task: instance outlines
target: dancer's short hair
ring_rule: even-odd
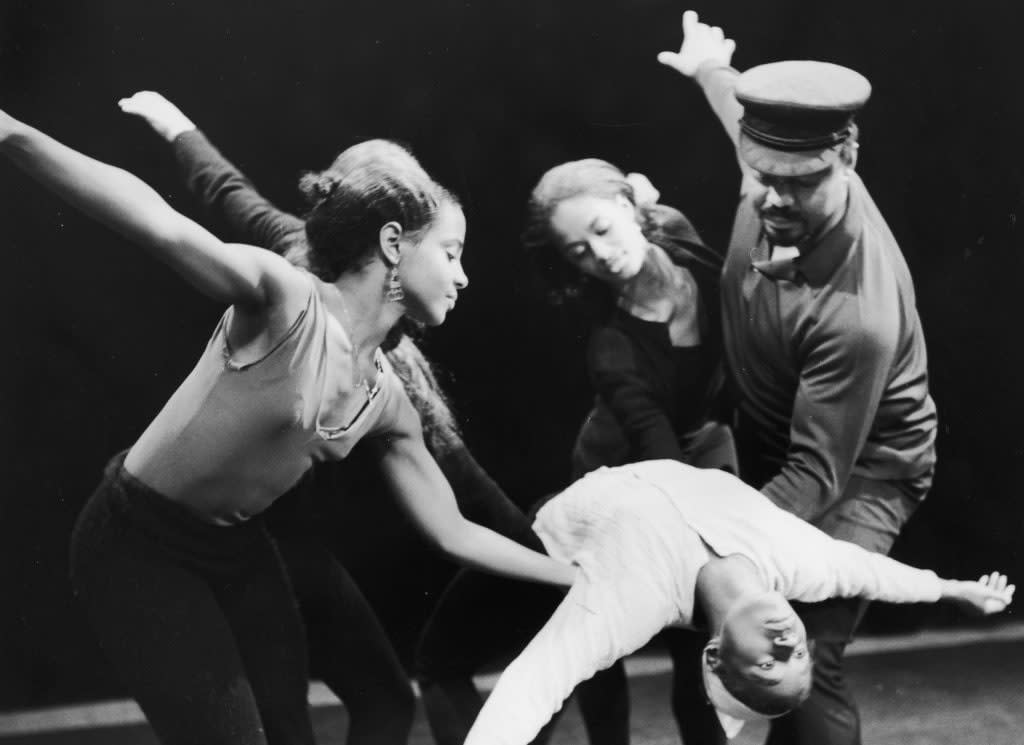
[[[726,674],[720,677],[724,686],[733,696],[741,701],[753,710],[768,717],[774,717],[788,712],[800,706],[810,695],[812,680],[809,669],[806,680],[801,681],[800,687],[793,690],[780,691],[774,688]]]

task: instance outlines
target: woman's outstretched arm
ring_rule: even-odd
[[[281,259],[251,247],[228,247],[203,228],[174,210],[151,188],[132,174],[84,155],[0,111],[0,152],[26,173],[69,203],[143,247],[183,276],[189,283],[214,300],[252,310],[265,308],[278,300],[285,286],[296,283],[293,272]]]
[[[494,573],[521,579],[569,587],[575,579],[576,569],[537,552],[529,550],[507,538],[468,520],[459,512],[451,488],[423,442],[419,421],[411,404],[405,399],[394,425],[377,440],[384,475],[406,511],[420,530],[446,553],[462,564]]]
[[[227,229],[229,238],[266,248],[289,258],[301,252],[305,243],[304,222],[296,216],[280,210],[260,193],[249,179],[215,147],[187,116],[174,104],[161,94],[153,91],[141,91],[119,101],[120,110],[144,120],[158,135],[171,144],[182,176],[189,189],[211,216]]]

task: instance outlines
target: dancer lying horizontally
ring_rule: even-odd
[[[523,744],[529,742],[578,683],[644,645],[656,632],[669,625],[704,626],[714,632],[701,660],[706,691],[729,737],[735,736],[745,721],[777,716],[799,705],[810,691],[811,659],[804,627],[788,601],[814,602],[833,597],[863,597],[891,602],[955,601],[986,614],[1000,612],[1011,602],[1014,589],[999,572],[971,581],[948,580],[833,538],[780,508],[730,474],[716,469],[698,469],[675,461],[659,460],[594,471],[540,508],[534,527],[553,557],[579,565],[576,583],[542,630],[504,672],[470,732],[465,745]]]

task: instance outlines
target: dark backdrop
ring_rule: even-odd
[[[713,244],[724,244],[738,184],[731,152],[696,87],[654,62],[656,52],[678,45],[681,4],[664,0],[439,0],[419,2],[93,0],[88,2],[6,1],[0,11],[0,105],[76,148],[139,173],[186,213],[196,210],[179,186],[167,146],[115,108],[117,98],[150,87],[179,103],[273,200],[297,211],[296,178],[302,169],[324,167],[339,150],[361,138],[386,135],[409,143],[433,172],[464,198],[471,226],[465,264],[472,281],[452,319],[428,341],[428,350],[443,368],[469,442],[489,471],[523,504],[565,483],[570,442],[590,397],[582,367],[583,325],[546,307],[517,241],[527,191],[544,168],[565,159],[596,155],[650,176],[668,202],[685,210]],[[1017,215],[1021,207],[1022,61],[1013,2],[982,0],[969,5],[919,0],[870,5],[830,0],[693,2],[693,6],[739,41],[738,67],[784,58],[820,58],[856,67],[872,80],[875,94],[863,116],[860,170],[902,244],[914,276],[929,346],[934,394],[941,412],[940,467],[934,490],[895,548],[901,558],[967,577],[995,567],[1024,576],[1019,544],[1024,518],[1019,492],[1022,480],[1020,299],[1024,286]],[[136,249],[59,203],[4,165],[0,168],[3,244],[2,339],[2,498],[0,508],[0,708],[118,693],[70,596],[65,567],[67,537],[75,515],[111,453],[130,444],[193,364],[220,311]],[[341,504],[337,543],[404,652],[451,567],[430,553],[382,494],[366,494]],[[868,623],[882,629],[963,621],[945,610],[877,609]]]

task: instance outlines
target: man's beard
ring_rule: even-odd
[[[760,210],[759,215],[766,234],[770,242],[775,245],[794,246],[798,245],[807,236],[807,226],[798,213],[789,210],[772,208]],[[767,222],[772,218],[786,221],[790,224],[783,227],[774,227]]]

